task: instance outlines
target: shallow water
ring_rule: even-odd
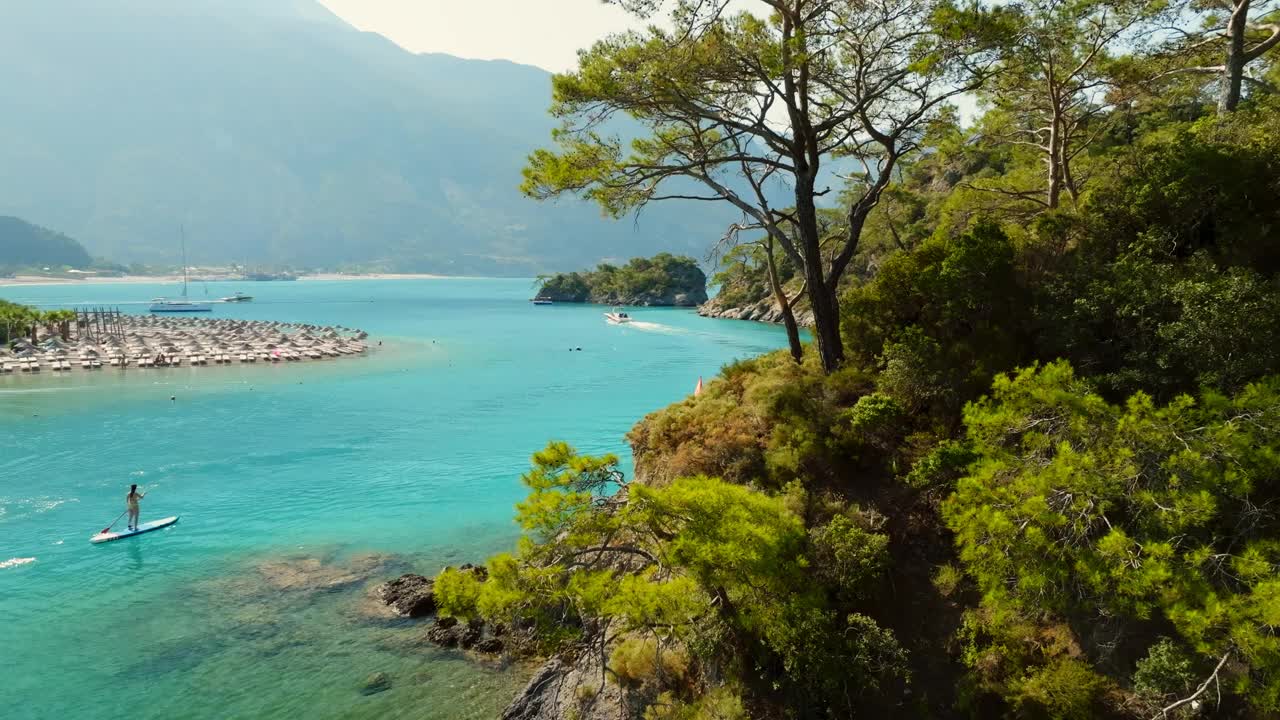
[[[524,678],[525,670],[478,664],[419,642],[424,625],[371,617],[364,602],[367,587],[409,569],[431,574],[445,564],[477,560],[510,544],[512,505],[525,494],[519,480],[531,454],[555,437],[588,452],[628,453],[622,436],[642,415],[689,394],[699,376],[711,377],[724,363],[785,345],[782,330],[758,324],[704,319],[687,310],[636,309],[634,327],[608,326],[597,306],[532,306],[530,280],[454,280],[209,284],[209,295],[254,294],[254,303],[216,306],[215,316],[348,325],[365,329],[384,344],[368,357],[296,364],[85,372],[0,377],[0,707],[3,718],[339,717],[492,718]],[[147,299],[175,292],[171,286],[80,285],[0,288],[0,298],[52,307],[85,302],[144,313]],[[144,485],[143,520],[181,514],[173,528],[95,547],[86,540],[119,513],[131,481]],[[359,688],[376,671],[391,676],[391,690],[366,696]]]

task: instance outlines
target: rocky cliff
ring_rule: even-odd
[[[703,303],[698,308],[698,314],[705,317],[747,320],[779,324],[783,321],[781,308],[771,294],[752,302],[725,302],[720,295]],[[797,323],[803,327],[813,327],[813,313],[805,303],[800,303],[795,312]]]
[[[600,654],[593,652],[586,652],[571,659],[553,658],[546,662],[534,675],[524,689],[507,708],[502,715],[502,720],[614,720],[632,716],[627,712],[625,699],[619,684],[607,680],[603,669]]]

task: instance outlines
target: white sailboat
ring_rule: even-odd
[[[157,298],[152,301],[149,312],[156,313],[205,312],[212,312],[212,302],[193,302],[188,300],[188,270],[185,249],[185,230],[182,229],[183,290],[181,299]]]

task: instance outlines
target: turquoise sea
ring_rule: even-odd
[[[479,560],[513,542],[512,505],[525,494],[519,480],[531,454],[555,437],[591,453],[628,453],[623,435],[642,415],[684,397],[727,362],[786,345],[781,329],[752,323],[702,319],[686,309],[634,309],[634,327],[608,326],[598,306],[532,306],[530,280],[451,279],[208,284],[211,297],[242,291],[256,296],[254,303],[216,306],[215,316],[347,325],[370,331],[375,348],[369,357],[297,364],[0,376],[0,718],[494,718],[526,677],[526,668],[477,663],[423,643],[424,624],[379,617],[367,588],[408,570],[432,574],[445,565]],[[144,313],[146,299],[175,292],[165,285],[0,286],[0,298],[52,308],[85,303]],[[143,521],[179,513],[182,521],[165,531],[101,546],[87,540],[121,512],[130,482],[144,486]],[[368,676],[379,671],[391,677],[391,689],[368,696],[359,691]]]

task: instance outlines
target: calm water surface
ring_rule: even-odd
[[[369,357],[297,364],[0,376],[0,716],[8,719],[129,717],[493,718],[524,678],[525,669],[478,664],[421,642],[426,625],[378,617],[366,599],[369,586],[407,570],[433,573],[445,564],[479,560],[513,541],[512,505],[525,494],[518,479],[531,453],[556,437],[586,452],[628,454],[623,435],[642,415],[689,394],[697,380],[730,361],[786,345],[781,329],[757,324],[703,319],[686,310],[636,309],[634,327],[608,326],[596,306],[532,306],[530,280],[430,280],[208,284],[211,297],[244,290],[255,303],[217,306],[214,316],[337,324],[363,328],[384,344]],[[160,285],[0,286],[0,298],[52,308],[87,302],[141,314],[150,298],[175,292]],[[143,520],[181,514],[178,526],[146,536],[93,547],[86,540],[119,514],[129,482],[144,485]],[[367,676],[378,671],[391,676],[391,690],[367,696],[359,692]]]

